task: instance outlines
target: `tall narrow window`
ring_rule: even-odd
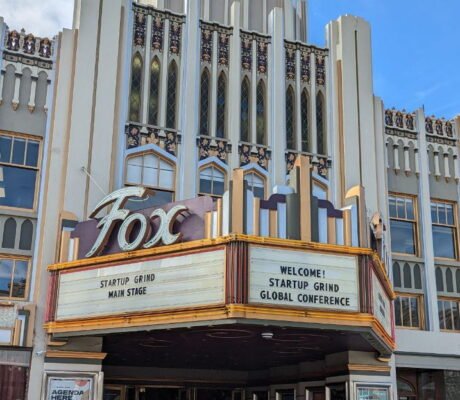
[[[436,201],[431,201],[432,228],[434,256],[437,257],[455,259],[457,251],[456,246],[457,235],[455,219],[454,204]]]
[[[249,142],[250,140],[249,136],[250,128],[249,130],[250,120],[250,92],[249,81],[246,77],[242,82],[241,91],[241,112],[240,140],[244,142]]]
[[[257,133],[257,144],[266,145],[266,113],[265,84],[261,79],[257,87],[257,111],[256,109],[257,115],[256,123]]]
[[[149,105],[149,110],[148,123],[151,125],[158,125],[159,99],[160,77],[160,65],[159,61],[156,56],[151,63],[150,80]]]
[[[143,65],[141,56],[138,52],[134,55],[132,63],[131,80],[130,104],[130,108],[129,117],[130,121],[136,122],[140,122],[141,104],[142,70],[142,65]]]
[[[216,121],[216,137],[220,138],[224,138],[226,135],[226,99],[227,83],[226,78],[224,73],[222,72],[219,77],[218,81],[217,90],[217,99],[216,116],[217,120]]]
[[[304,89],[301,96],[301,136],[302,142],[301,146],[303,152],[310,152],[309,135],[309,112],[308,95],[306,89]]]
[[[205,68],[202,73],[201,77],[200,86],[200,135],[209,135],[209,104],[210,106],[209,97],[209,92],[210,87],[209,76],[209,71]]]
[[[295,98],[293,87],[289,86],[286,93],[286,148],[296,150],[296,144],[295,137],[296,133],[295,124]]]
[[[31,250],[32,246],[33,230],[33,225],[31,221],[27,219],[21,224],[21,225],[19,248],[19,249],[24,250]]]
[[[177,91],[178,75],[177,66],[174,60],[170,65],[168,71],[168,82],[167,86],[168,90],[167,94],[166,125],[167,128],[174,129],[176,128],[177,98]]]
[[[318,93],[316,100],[316,112],[317,134],[317,153],[320,154],[325,155],[327,151],[326,140],[324,115],[324,101],[322,93]]]
[[[15,219],[11,217],[5,221],[4,228],[2,244],[3,249],[4,248],[8,248],[12,249],[15,247],[16,229],[17,225]]]
[[[416,217],[414,209],[414,199],[410,197],[391,195],[389,197],[390,222],[391,240],[391,249],[393,252],[409,254],[416,254]]]

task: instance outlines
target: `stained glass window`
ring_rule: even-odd
[[[131,80],[130,107],[129,120],[135,122],[140,122],[141,100],[142,73],[142,59],[139,52],[134,55],[132,63]]]
[[[149,110],[148,123],[151,125],[158,125],[159,96],[160,80],[160,64],[158,58],[155,57],[151,63],[150,82],[149,105]]]
[[[292,87],[293,86],[289,86],[286,93],[286,149],[296,149],[295,130],[295,104],[294,91]]]
[[[224,138],[226,136],[225,132],[226,128],[226,97],[227,83],[226,78],[224,73],[222,72],[219,77],[218,81],[217,92],[217,106],[216,115],[217,119],[216,128],[216,136],[220,138]]]
[[[308,99],[308,95],[305,89],[304,89],[301,96],[301,125],[302,151],[306,152],[310,152],[309,135],[309,119],[308,117],[309,113],[308,106],[309,108]]]
[[[204,69],[201,76],[200,87],[200,135],[209,135],[209,90],[210,86],[209,75],[209,71],[206,69]]]
[[[257,111],[256,109],[257,115],[256,121],[257,135],[257,144],[264,145],[266,144],[266,108],[265,103],[266,105],[265,94],[265,88],[264,81],[260,80],[257,87]]]
[[[178,77],[177,66],[174,61],[169,65],[168,76],[168,82],[167,86],[168,90],[167,94],[166,125],[167,128],[174,129],[176,128],[177,96],[177,85]]]
[[[246,77],[242,82],[241,91],[241,117],[240,136],[240,140],[244,142],[249,142],[250,138],[249,139],[250,111],[250,94],[249,81]]]
[[[327,150],[326,143],[326,136],[324,130],[324,102],[322,94],[318,93],[316,101],[316,112],[317,134],[317,154],[325,155]]]

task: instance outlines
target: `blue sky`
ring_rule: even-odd
[[[370,22],[372,28],[374,87],[375,93],[383,99],[386,107],[406,108],[409,112],[423,105],[427,114],[450,118],[460,113],[460,0],[309,0],[309,42],[324,46],[324,27],[328,22],[346,13],[361,16]],[[4,16],[9,26],[16,29],[24,28],[38,35],[52,36],[64,26],[71,27],[73,0],[20,0],[20,8],[17,0],[0,0],[0,15]]]
[[[424,105],[427,116],[433,114],[442,117],[451,118],[460,113],[460,0],[309,0],[309,41],[315,44],[324,46],[325,42],[324,26],[331,20],[336,19],[339,15],[348,14],[361,16],[371,24],[373,49],[374,92],[382,98],[387,108],[394,107],[411,111]]]

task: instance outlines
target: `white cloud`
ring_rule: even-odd
[[[27,33],[31,33],[36,36],[43,37],[45,36],[52,37],[64,28],[71,28],[73,12],[74,0],[0,0],[0,16],[4,17],[5,22],[10,29],[21,30],[23,27]]]

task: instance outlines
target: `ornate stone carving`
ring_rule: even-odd
[[[180,53],[181,38],[182,30],[182,22],[178,21],[171,20],[170,30],[169,35],[169,49],[171,54],[174,54],[179,55]]]
[[[268,41],[259,39],[256,39],[257,47],[257,71],[262,74],[265,74],[267,71],[267,67],[268,63],[267,62],[268,58],[267,54],[268,46]]]
[[[325,56],[322,54],[316,54],[315,61],[316,59],[316,84],[319,86],[324,86],[326,81],[325,70]]]
[[[226,66],[228,66],[229,62],[229,34],[223,32],[219,32],[218,57],[218,61],[219,65]]]
[[[201,61],[210,63],[212,58],[213,40],[213,35],[211,30],[204,26],[202,26],[201,31]]]
[[[35,50],[36,42],[35,37],[31,34],[25,35],[23,47],[23,52],[26,54],[34,54],[36,49]]]
[[[155,128],[131,124],[126,126],[127,144],[128,149],[134,148],[148,144],[155,144],[169,153],[175,156],[177,155],[177,146],[179,142],[179,138],[176,132],[172,131],[162,130]]]
[[[8,50],[14,51],[18,51],[20,47],[19,40],[20,42],[20,36],[18,32],[14,30],[7,34],[7,42],[6,46]]]
[[[225,140],[220,139],[216,138],[200,137],[198,138],[199,160],[204,160],[210,157],[216,157],[222,161],[222,162],[227,163],[228,155],[231,151],[231,145]]]
[[[268,163],[271,157],[271,152],[268,148],[261,146],[252,146],[248,144],[240,144],[238,149],[240,158],[240,166],[244,166],[252,163],[256,163],[261,167],[267,170],[268,168]]]
[[[242,35],[241,39],[241,59],[242,69],[245,70],[251,71],[252,67],[252,37],[248,35]]]
[[[430,117],[426,117],[425,120],[425,127],[426,133],[431,134],[433,133],[433,122],[431,118]]]
[[[301,81],[304,83],[309,83],[311,78],[310,54],[310,53],[311,52],[305,49],[302,49],[300,54],[301,58],[300,63],[301,61]]]
[[[286,79],[289,80],[295,80],[296,70],[296,55],[295,46],[294,48],[290,46],[286,43],[285,52],[285,57]]]
[[[144,47],[145,43],[146,21],[146,16],[145,12],[139,10],[135,12],[134,17],[134,27],[133,42],[134,46],[137,46]]]
[[[154,13],[153,15],[152,30],[152,36],[151,40],[152,40],[151,46],[153,50],[157,50],[161,52],[163,48],[164,26],[164,19],[162,15],[158,13]]]

